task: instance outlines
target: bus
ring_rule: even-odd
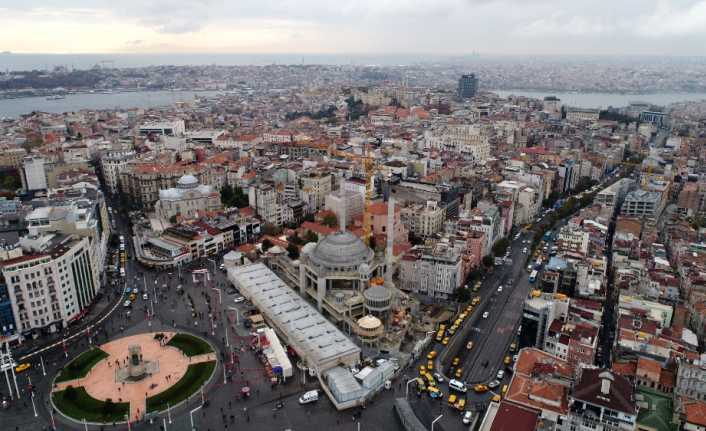
[[[530,283],[534,283],[536,280],[538,274],[537,270],[533,270],[529,276],[529,281]]]

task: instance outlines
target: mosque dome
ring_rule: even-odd
[[[199,183],[198,179],[195,176],[190,174],[186,174],[179,179],[177,183],[177,187],[182,189],[186,189],[198,187]]]
[[[372,250],[364,244],[362,240],[353,234],[347,231],[343,231],[329,235],[322,239],[310,253],[310,258],[315,264],[329,268],[342,267],[358,267],[362,264],[371,262],[374,254]]]

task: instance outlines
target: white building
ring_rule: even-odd
[[[164,121],[148,122],[141,124],[138,131],[141,136],[146,136],[152,134],[158,135],[179,136],[183,136],[185,133],[185,124],[184,120],[174,120],[170,121]]]
[[[29,236],[37,236],[54,232],[69,235],[75,235],[88,238],[92,261],[100,275],[103,271],[108,251],[108,243],[110,235],[110,223],[104,197],[93,185],[83,184],[78,184],[72,188],[61,190],[61,194],[55,194],[54,190],[49,190],[49,197],[43,206],[39,206],[25,216]]]
[[[45,159],[37,156],[28,156],[24,158],[23,165],[23,176],[25,187],[28,191],[43,190],[47,190],[47,179],[45,167]]]
[[[196,218],[204,212],[217,211],[222,209],[220,194],[214,190],[212,186],[199,184],[198,179],[192,175],[184,175],[177,181],[177,187],[159,191],[159,199],[155,205],[155,213],[159,219],[169,221],[172,217],[179,216],[184,220]]]
[[[363,213],[364,201],[363,195],[353,192],[344,190],[340,190],[337,192],[329,194],[325,197],[325,209],[335,213],[339,221],[345,221],[345,226],[349,226],[356,217],[360,217]]]
[[[490,146],[487,137],[477,125],[456,125],[452,126],[446,126],[436,130],[424,132],[425,148],[458,153],[462,154],[478,162],[483,162],[487,160],[490,155]]]
[[[100,158],[102,174],[103,176],[105,185],[110,194],[116,194],[119,190],[119,182],[120,174],[124,172],[129,162],[136,157],[136,153],[133,151],[112,151],[104,154]]]
[[[52,234],[28,236],[21,239],[23,255],[0,263],[6,282],[18,331],[24,338],[34,338],[60,330],[83,315],[100,289],[99,272],[92,259],[90,242],[87,237],[81,238],[72,235]]]
[[[460,252],[449,245],[441,243],[434,247],[416,247],[403,256],[400,262],[400,288],[405,290],[435,298],[448,299],[463,282],[462,256]]]

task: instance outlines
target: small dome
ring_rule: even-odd
[[[382,324],[381,320],[373,315],[368,315],[361,318],[357,321],[358,326],[363,329],[368,330],[373,330],[379,328]]]
[[[367,264],[372,261],[374,253],[371,249],[364,244],[362,240],[353,234],[347,231],[343,231],[329,235],[322,239],[310,253],[310,259],[318,265],[330,268],[334,267],[349,266],[359,267],[363,263]]]
[[[368,300],[379,301],[388,301],[392,298],[392,294],[389,289],[379,285],[374,285],[363,292],[364,297]]]
[[[189,174],[183,176],[179,179],[177,183],[177,187],[182,188],[193,188],[198,186],[199,182],[197,178],[193,175]]]

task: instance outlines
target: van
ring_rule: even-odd
[[[299,399],[299,403],[302,404],[307,404],[313,402],[318,401],[319,397],[318,392],[317,390],[311,390],[313,391],[308,391],[303,394]]]
[[[448,384],[450,389],[463,393],[467,393],[467,386],[462,382],[458,380],[452,379],[451,379]]]

